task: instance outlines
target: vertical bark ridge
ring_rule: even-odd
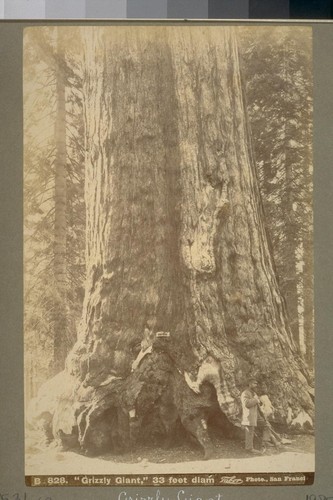
[[[123,29],[124,43],[118,43],[116,37],[107,40],[106,61],[94,66],[96,52],[104,41],[89,38],[87,50],[88,77],[86,81],[87,151],[86,161],[87,179],[86,183],[88,258],[87,273],[90,292],[86,296],[82,328],[82,339],[88,342],[89,382],[96,376],[95,384],[100,381],[99,375],[110,371],[122,376],[129,372],[146,325],[155,329],[172,330],[176,335],[179,329],[182,296],[178,281],[178,236],[179,228],[177,210],[180,186],[178,180],[178,141],[175,114],[173,71],[165,42],[149,35],[139,36]],[[91,363],[100,360],[95,374]]]

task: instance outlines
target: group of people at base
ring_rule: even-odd
[[[261,454],[265,453],[267,445],[275,446],[278,450],[281,446],[281,441],[278,436],[273,430],[268,420],[269,408],[264,411],[265,397],[269,403],[268,397],[264,395],[260,397],[256,393],[258,386],[257,380],[253,378],[249,378],[247,386],[241,395],[242,411],[242,426],[245,431],[245,450],[252,454]],[[254,448],[255,436],[258,440],[258,449]]]

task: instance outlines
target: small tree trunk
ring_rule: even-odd
[[[285,196],[281,199],[284,204],[285,216],[287,221],[284,236],[284,247],[285,262],[284,264],[285,274],[282,281],[281,290],[286,302],[286,306],[288,315],[288,321],[292,334],[294,340],[298,350],[301,350],[300,342],[298,301],[299,293],[297,285],[298,281],[297,268],[297,250],[298,243],[297,232],[296,215],[295,211],[292,185],[293,181],[293,166],[289,161],[286,154],[285,167],[286,182],[285,191]]]
[[[309,366],[309,368],[313,370],[314,366],[314,321],[313,298],[313,244],[312,239],[308,235],[304,243],[304,267],[305,271],[304,276],[304,286],[303,290],[304,298],[304,331],[306,351],[306,360]]]
[[[66,292],[67,286],[66,251],[66,235],[67,231],[66,216],[67,195],[66,174],[66,98],[65,75],[63,69],[59,68],[56,74],[56,110],[55,133],[56,149],[55,166],[55,206],[54,235],[54,267],[55,289],[54,293],[55,299],[53,319],[54,331],[54,372],[55,374],[63,370],[66,357],[68,353],[67,346],[67,339],[66,330],[67,326],[66,315]],[[64,55],[59,39],[57,34],[57,58],[61,59]]]
[[[300,350],[299,320],[298,301],[299,292],[297,286],[297,248],[299,243],[297,235],[296,213],[294,195],[295,167],[294,162],[295,160],[293,151],[290,143],[292,138],[289,128],[288,118],[284,118],[284,163],[283,167],[284,171],[284,192],[282,198],[282,202],[284,206],[283,211],[285,221],[284,238],[285,251],[284,251],[286,263],[282,289],[282,293],[286,301],[289,324],[297,349]],[[284,74],[285,90],[286,94],[290,93],[290,72],[289,65],[294,57],[293,49],[286,39],[284,50]]]

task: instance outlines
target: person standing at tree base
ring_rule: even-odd
[[[256,379],[250,378],[247,386],[241,395],[242,411],[242,425],[245,430],[245,450],[253,454],[262,454],[265,450],[265,445],[264,447],[266,433],[267,423],[261,414],[259,409],[261,402],[256,392],[258,385]],[[255,431],[256,427],[259,431],[260,446],[261,450],[254,449],[254,441]]]

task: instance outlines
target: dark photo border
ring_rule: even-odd
[[[332,300],[333,266],[332,260],[333,234],[332,216],[333,212],[333,170],[332,166],[333,146],[333,22],[302,22],[313,27],[314,99],[314,223],[316,375],[316,457],[315,480],[313,486],[274,487],[202,487],[142,488],[138,487],[108,488],[45,488],[31,489],[24,484],[24,450],[23,341],[23,114],[22,67],[23,30],[26,26],[45,25],[97,24],[96,22],[40,21],[31,22],[3,21],[0,25],[0,173],[0,252],[1,256],[0,321],[1,362],[0,369],[0,499],[12,498],[25,500],[44,499],[118,499],[121,492],[125,492],[121,500],[146,498],[177,499],[180,490],[184,491],[182,500],[207,500],[267,498],[277,500],[289,498],[312,500],[333,498],[333,442],[332,421],[333,407],[332,388],[333,372],[332,368],[333,338],[331,331],[333,304]],[[236,25],[269,24],[268,22],[240,22]],[[202,21],[203,24],[221,24],[215,21]],[[146,21],[135,22],[123,21],[127,24],[142,24]],[[102,21],[103,26],[113,23]],[[159,24],[170,23],[162,20]]]

